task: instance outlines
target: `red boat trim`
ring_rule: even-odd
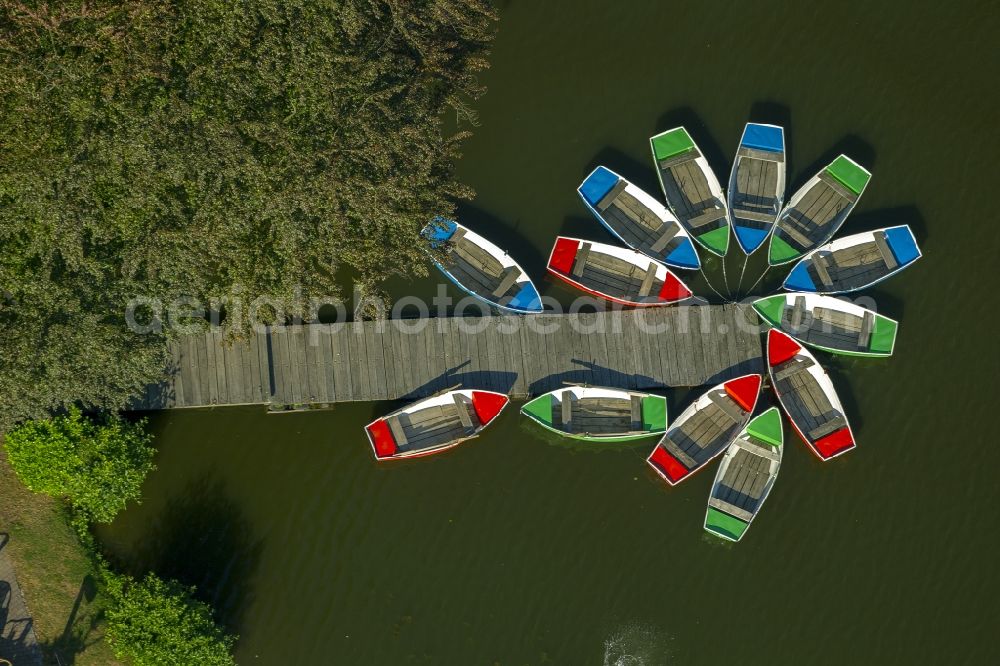
[[[558,271],[566,274],[570,273],[579,247],[579,241],[562,237],[557,237],[555,244],[549,258],[548,266],[551,270]]]
[[[661,446],[658,444],[647,460],[652,467],[672,484],[677,483],[691,473],[683,464],[671,455]]]
[[[691,297],[693,293],[689,288],[668,269],[667,274],[662,287],[659,293],[659,298],[665,301],[671,302],[684,300]]]
[[[391,457],[397,453],[397,446],[389,427],[383,419],[380,419],[367,426],[367,430],[371,439],[375,453],[377,459],[381,459]]]
[[[761,375],[754,374],[741,377],[726,382],[723,386],[727,394],[747,412],[751,414],[754,410],[759,394],[762,380]]]
[[[648,302],[642,303],[624,300],[588,288],[563,274],[549,268],[549,272],[554,276],[566,283],[589,294],[612,302],[634,307],[660,307],[669,304],[664,302]]]
[[[855,446],[852,434],[848,426],[846,426],[838,430],[815,441],[814,445],[817,451],[824,459],[828,459]]]
[[[773,328],[768,331],[767,348],[768,362],[771,367],[777,366],[797,355],[802,348],[798,343],[786,334]]]
[[[472,401],[474,410],[481,424],[484,426],[494,419],[506,405],[508,401],[508,397],[504,395],[492,392],[476,391],[472,391]]]

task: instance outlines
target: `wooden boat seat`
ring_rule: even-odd
[[[398,448],[409,443],[404,430],[397,416],[395,414],[384,419],[388,425]]]
[[[872,312],[866,311],[863,317],[859,334],[858,345],[860,349],[867,349],[869,344],[870,338],[873,331],[875,318]]]
[[[741,208],[740,208],[733,211],[735,217],[742,219],[766,223],[772,222],[776,215],[772,212],[763,212]]]
[[[798,360],[793,358],[779,366],[775,369],[774,376],[776,382],[786,379],[806,369],[814,364],[813,359],[805,358]]]
[[[515,266],[510,266],[505,269],[500,283],[492,293],[496,298],[504,295],[517,280],[520,275],[520,270]]]
[[[841,182],[831,175],[825,169],[818,174],[818,179],[836,192],[836,193],[854,203],[858,200],[859,196],[851,190],[843,185]]]
[[[667,451],[690,470],[698,466],[697,461],[687,454],[673,438],[669,432],[662,438],[661,443]]]
[[[831,286],[833,283],[828,271],[827,257],[816,253],[812,260],[812,264],[815,271],[824,286]]]
[[[744,413],[728,395],[723,391],[713,391],[708,394],[708,398],[726,414],[733,422],[738,423],[742,422],[744,418]]]
[[[656,278],[657,266],[655,263],[650,263],[647,269],[639,289],[638,295],[640,298],[648,296],[652,290],[652,286]]]
[[[883,232],[878,231],[873,234],[875,243],[881,256],[887,267],[892,270],[899,266],[892,251],[888,244],[886,236]]]
[[[847,425],[846,419],[841,415],[837,416],[809,431],[808,435],[811,440],[815,441],[844,427]]]
[[[820,321],[826,322],[832,325],[850,332],[860,332],[862,327],[862,318],[850,313],[823,307],[816,307],[813,311],[815,318]]]
[[[779,152],[767,151],[744,147],[740,147],[738,150],[737,156],[743,158],[759,159],[760,160],[780,163],[784,161],[784,154]]]
[[[701,155],[697,148],[693,147],[684,152],[659,161],[658,165],[661,170],[667,170],[701,157]]]
[[[761,446],[745,439],[744,439],[739,442],[739,446],[754,455],[768,459],[776,462],[780,462],[780,456],[775,448],[771,446]]]
[[[677,234],[679,230],[679,224],[671,222],[666,225],[666,229],[650,247],[651,251],[655,253],[658,253],[665,249],[667,245]]]
[[[709,505],[715,508],[731,515],[748,523],[753,518],[753,514],[750,512],[737,506],[713,496],[709,500]]]
[[[698,215],[688,220],[688,224],[693,230],[716,221],[725,217],[726,216],[725,209],[721,208],[708,208],[704,210]]]
[[[591,247],[591,243],[583,243],[576,255],[572,270],[572,274],[578,277],[582,276],[588,260]]]
[[[790,219],[786,219],[787,224],[781,225],[780,230],[798,244],[802,248],[810,248],[814,242],[797,229]]]
[[[561,396],[561,417],[563,426],[567,426],[571,424],[572,420],[572,393],[569,391],[564,391]]]
[[[805,296],[796,296],[794,302],[791,315],[791,326],[793,330],[797,330],[801,327],[803,318],[806,310]]]
[[[473,429],[474,427],[465,402],[459,393],[452,394],[458,416],[463,427],[469,430]]]
[[[596,209],[602,212],[608,208],[628,186],[628,182],[623,179],[619,179],[617,183],[608,191],[596,205]]]
[[[631,395],[630,405],[632,428],[633,431],[640,430],[642,429],[642,396],[636,395]]]

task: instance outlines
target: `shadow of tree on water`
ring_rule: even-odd
[[[238,634],[244,613],[253,600],[253,579],[260,562],[264,541],[255,537],[251,525],[236,502],[228,498],[223,481],[210,472],[188,484],[179,495],[169,500],[167,505],[135,546],[129,561],[121,564],[125,570],[137,578],[152,570],[162,578],[173,579],[196,587],[196,597],[212,606],[219,621],[227,630]]]

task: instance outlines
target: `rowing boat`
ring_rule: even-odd
[[[856,445],[853,433],[833,384],[828,375],[805,348],[785,333],[773,328],[768,331],[767,344],[767,357],[772,386],[793,427],[810,449],[822,460],[826,461],[850,451]]]
[[[690,476],[724,451],[747,423],[757,403],[762,379],[761,375],[751,374],[734,379],[716,386],[701,396],[678,417],[664,435],[647,459],[648,464],[671,485],[675,485]]]
[[[772,407],[750,421],[728,448],[720,463],[709,497],[704,526],[707,531],[728,540],[739,541],[744,535],[766,500],[777,478],[782,458],[783,444],[783,431],[781,415],[777,408]]]
[[[674,268],[687,269],[700,269],[700,260],[687,232],[679,223],[674,215],[647,193],[606,167],[599,166],[579,185],[578,192],[588,209],[613,235],[626,245]]]
[[[785,147],[783,128],[775,125],[748,123],[745,127],[731,172],[728,189],[728,203],[734,234],[739,245],[745,254],[750,255],[763,244],[770,234],[783,203],[786,176]]]
[[[725,256],[729,243],[729,226],[727,206],[721,185],[702,153],[684,127],[678,127],[651,137],[650,144],[657,172],[667,204],[676,217],[692,237],[705,248],[716,255]]]
[[[488,240],[454,221],[439,219],[426,226],[422,233],[433,249],[444,248],[444,255],[435,258],[435,265],[459,288],[476,298],[502,310],[518,313],[538,313],[544,309],[537,289],[525,271],[505,252]]]
[[[811,179],[793,195],[778,217],[771,237],[768,262],[772,266],[789,263],[830,240],[856,205],[870,180],[871,173],[845,155],[840,155]]]
[[[525,404],[520,411],[545,428],[565,437],[594,442],[617,442],[634,440],[662,434],[666,430],[667,416],[666,398],[656,395],[613,388],[582,386],[569,386],[542,395]]]
[[[424,456],[442,452],[478,435],[501,412],[508,402],[508,397],[502,393],[476,390],[452,390],[415,402],[376,420],[366,426],[366,432],[376,459],[380,461]]]
[[[620,304],[638,307],[665,305],[679,302],[692,297],[692,291],[672,272],[664,265],[635,250],[573,238],[559,236],[556,240],[548,260],[547,269],[554,276],[588,293]]]
[[[835,297],[808,293],[787,293],[761,298],[753,302],[754,309],[766,323],[783,331],[799,342],[832,353],[855,356],[886,357],[892,355],[898,325],[896,321],[863,307]]]
[[[813,251],[801,259],[784,281],[783,288],[787,290],[832,294],[856,291],[873,285],[899,272],[920,258],[921,253],[911,230],[906,224],[852,235],[836,240]]]

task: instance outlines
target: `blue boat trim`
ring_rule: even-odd
[[[784,146],[783,132],[781,128],[772,126],[748,123],[745,128],[741,141],[741,145],[749,148],[773,152],[784,152]]]
[[[801,260],[792,270],[784,282],[783,287],[788,290],[812,292],[817,292],[816,287],[808,272],[806,260]]]
[[[577,189],[581,195],[591,206],[595,206],[619,181],[619,176],[602,166],[598,166]]]
[[[700,268],[700,259],[692,242],[689,237],[684,237],[681,243],[667,255],[662,259],[670,266],[687,269],[696,269]]]
[[[896,259],[900,266],[904,266],[914,261],[921,256],[921,254],[917,245],[911,229],[905,225],[885,229],[885,234],[889,245]]]
[[[737,225],[734,225],[734,232],[741,247],[746,254],[750,254],[759,248],[767,238],[771,232],[773,225],[769,226],[768,229],[759,229]]]
[[[509,302],[507,307],[510,309],[527,311],[528,312],[540,312],[544,310],[539,293],[531,282],[526,282],[519,291]]]
[[[442,218],[435,218],[434,222],[443,225],[439,227],[432,223],[426,226],[422,232],[425,237],[431,241],[431,246],[435,248],[452,237],[457,229],[457,223],[453,221]]]
[[[476,299],[498,309],[518,314],[527,314],[538,313],[545,310],[538,297],[537,307],[533,309],[520,309],[501,305],[497,302],[491,301],[480,295],[470,290],[460,282],[445,268],[439,262],[434,262],[435,266],[457,287],[462,291]],[[520,297],[526,288],[530,288],[537,296],[537,290],[529,280],[521,290],[515,297],[515,299]]]

